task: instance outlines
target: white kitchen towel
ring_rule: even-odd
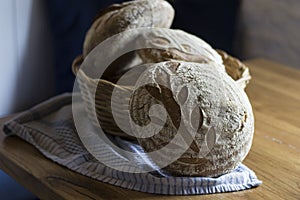
[[[236,169],[229,173],[215,178],[203,177],[177,177],[171,176],[158,169],[154,172],[142,173],[131,173],[117,170],[109,167],[103,164],[92,156],[86,149],[82,143],[77,133],[74,123],[72,114],[72,94],[64,94],[53,98],[24,112],[5,124],[4,130],[7,135],[16,135],[33,145],[46,157],[74,171],[97,180],[121,187],[138,191],[158,194],[175,195],[208,194],[243,190],[255,187],[262,183],[256,176],[254,172],[241,163]],[[143,153],[143,149],[136,143],[117,137],[110,137],[112,141],[125,149],[138,153]],[[83,107],[81,113],[85,114],[82,102],[78,100],[73,106]],[[145,157],[141,159],[141,163],[145,161],[151,165],[151,160]],[[114,159],[112,152],[110,152],[106,159]],[[106,155],[107,149],[102,152]],[[86,126],[92,126],[90,123]]]

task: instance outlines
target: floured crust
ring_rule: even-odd
[[[161,31],[154,32],[151,38],[145,38],[145,43],[153,48],[140,50],[139,54],[144,62],[159,62],[171,60],[178,60],[191,62],[206,63],[209,61],[212,61],[221,64],[222,62],[221,56],[207,43],[201,39],[195,36],[181,30],[161,30]]]
[[[163,169],[175,176],[203,176],[214,177],[228,172],[235,168],[245,157],[250,149],[254,130],[254,123],[252,109],[248,99],[243,90],[225,73],[211,73],[212,67],[217,67],[215,63],[202,64],[177,61],[170,61],[156,64],[140,77],[136,90],[131,100],[130,109],[130,114],[134,123],[142,127],[154,123],[163,123],[159,121],[160,111],[156,114],[159,115],[151,122],[149,112],[152,106],[158,104],[164,107],[168,114],[166,121],[159,133],[147,138],[137,138],[142,147],[148,152],[158,151],[172,141],[176,134],[191,135],[195,134],[194,138],[185,152],[174,162]],[[154,83],[147,86],[137,87],[146,81]],[[180,127],[181,120],[185,123],[184,128]],[[148,128],[147,131],[157,131],[157,129]],[[183,87],[188,91],[182,92]],[[169,150],[176,151],[176,148]]]
[[[83,47],[83,53],[84,57],[95,47],[101,42],[107,38],[111,36],[126,30],[135,28],[146,27],[153,27],[168,28],[171,26],[174,16],[174,10],[170,4],[163,0],[136,0],[134,1],[127,2],[120,4],[115,4],[107,8],[100,13],[91,26],[86,35]]]

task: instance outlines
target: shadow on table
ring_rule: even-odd
[[[2,171],[0,169],[0,198],[4,200],[36,200],[39,199],[23,187],[10,177]]]

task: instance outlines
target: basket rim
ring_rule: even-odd
[[[72,71],[74,75],[84,79],[84,80],[90,82],[88,83],[94,82],[94,84],[100,83],[112,86],[122,90],[132,90],[132,86],[119,85],[107,80],[99,78],[92,78],[90,77],[80,68],[84,60],[84,55],[80,54],[73,60],[72,65]],[[240,78],[234,81],[238,84],[244,89],[245,89],[247,85],[250,81],[252,77],[251,77],[249,69],[249,66],[244,63],[237,58],[233,57],[223,50],[219,49],[215,49],[221,57],[222,56],[223,61],[223,63],[226,59],[231,58],[238,61],[239,62],[243,65],[243,69],[241,72]],[[225,55],[228,58],[223,59],[223,56],[221,54]],[[227,74],[231,77],[228,73]]]

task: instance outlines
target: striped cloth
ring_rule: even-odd
[[[132,173],[115,170],[106,166],[94,158],[85,148],[81,142],[77,134],[72,115],[72,94],[65,94],[53,98],[22,113],[18,116],[4,125],[4,132],[8,135],[16,135],[33,145],[46,157],[74,171],[97,180],[121,187],[138,191],[158,194],[175,195],[206,194],[237,191],[252,188],[261,184],[261,181],[257,179],[255,173],[241,163],[233,172],[215,178],[201,177],[173,177],[158,169],[156,171],[147,173]],[[138,153],[144,152],[140,146],[132,142],[124,140],[118,137],[109,138],[123,148]],[[75,106],[82,106],[82,102],[75,102]],[[114,157],[110,157],[107,159],[114,159]],[[82,108],[83,115],[85,110]],[[152,162],[148,160],[147,163]]]

